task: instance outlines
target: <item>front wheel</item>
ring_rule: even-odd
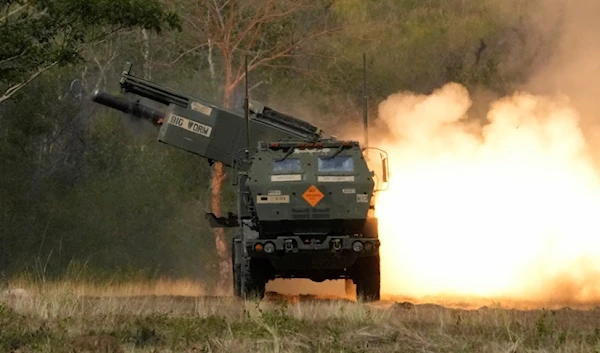
[[[236,244],[234,240],[231,247],[232,251],[231,257],[232,265],[232,270],[233,286],[234,296],[240,298],[242,297],[241,286],[241,265],[236,257],[236,250],[235,248]]]
[[[245,258],[242,263],[240,276],[241,288],[241,297],[245,299],[254,299],[261,300],[264,298],[266,286],[266,281],[260,267],[250,258]]]
[[[355,268],[353,278],[354,282],[356,285],[356,292],[357,300],[366,302],[379,301],[380,299],[380,257],[378,256],[365,257],[358,260],[354,267]]]

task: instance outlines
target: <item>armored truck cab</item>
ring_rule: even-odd
[[[256,216],[250,223],[255,227],[246,227],[233,247],[237,249],[234,259],[234,275],[240,281],[249,276],[243,269],[245,265],[253,274],[254,280],[243,284],[251,288],[243,288],[241,282],[237,284],[240,291],[262,296],[266,281],[276,278],[307,278],[317,282],[329,279],[351,279],[357,284],[357,295],[371,300],[379,299],[379,244],[376,219],[373,215],[374,174],[368,167],[358,142],[350,141],[326,140],[313,143],[297,141],[271,143],[261,142],[253,157],[245,185],[250,199],[248,203]]]

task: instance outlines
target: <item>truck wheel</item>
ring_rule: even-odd
[[[251,259],[247,258],[248,259],[244,259],[241,269],[241,293],[243,298],[247,300],[255,299],[259,300],[263,299],[265,294],[266,282],[264,278],[260,272],[260,268],[253,263]]]
[[[234,296],[240,298],[242,297],[241,288],[241,265],[237,259],[236,260],[235,242],[233,242],[231,247],[232,251],[231,257],[232,265],[232,270],[233,286]]]
[[[354,281],[356,285],[356,290],[357,300],[366,302],[379,301],[380,299],[380,260],[379,256],[372,256],[359,259],[355,266],[355,272]]]

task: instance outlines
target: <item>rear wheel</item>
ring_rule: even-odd
[[[380,260],[379,255],[362,258],[360,258],[355,265],[353,280],[356,285],[356,295],[358,300],[367,302],[378,301],[380,300]]]

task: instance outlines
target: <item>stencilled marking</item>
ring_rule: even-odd
[[[369,196],[365,194],[358,194],[356,195],[357,199],[357,203],[368,203],[369,201]]]
[[[345,194],[356,194],[356,189],[352,189],[354,188],[350,189],[344,189],[341,191]]]
[[[289,195],[279,195],[273,196],[275,195],[267,196],[260,195],[258,196],[257,197],[257,204],[276,204],[289,203],[290,201]]]
[[[318,182],[354,182],[356,177],[352,176],[318,176]]]
[[[198,102],[192,102],[191,104],[191,108],[205,115],[210,116],[212,112],[212,108],[202,104]]]
[[[268,190],[268,195],[273,196],[277,196],[281,195],[281,190]]]
[[[271,175],[271,181],[274,182],[278,182],[297,181],[301,181],[302,179],[302,175],[300,174],[296,174],[292,175]]]
[[[294,154],[307,153],[311,154],[318,153],[328,153],[332,151],[332,149],[330,148],[320,148],[318,149],[314,148],[311,148],[307,149],[296,149],[294,150]]]
[[[196,122],[186,118],[179,116],[175,114],[172,114],[167,122],[171,125],[173,125],[194,133],[207,137],[210,137],[212,131],[212,127],[202,124]]]

